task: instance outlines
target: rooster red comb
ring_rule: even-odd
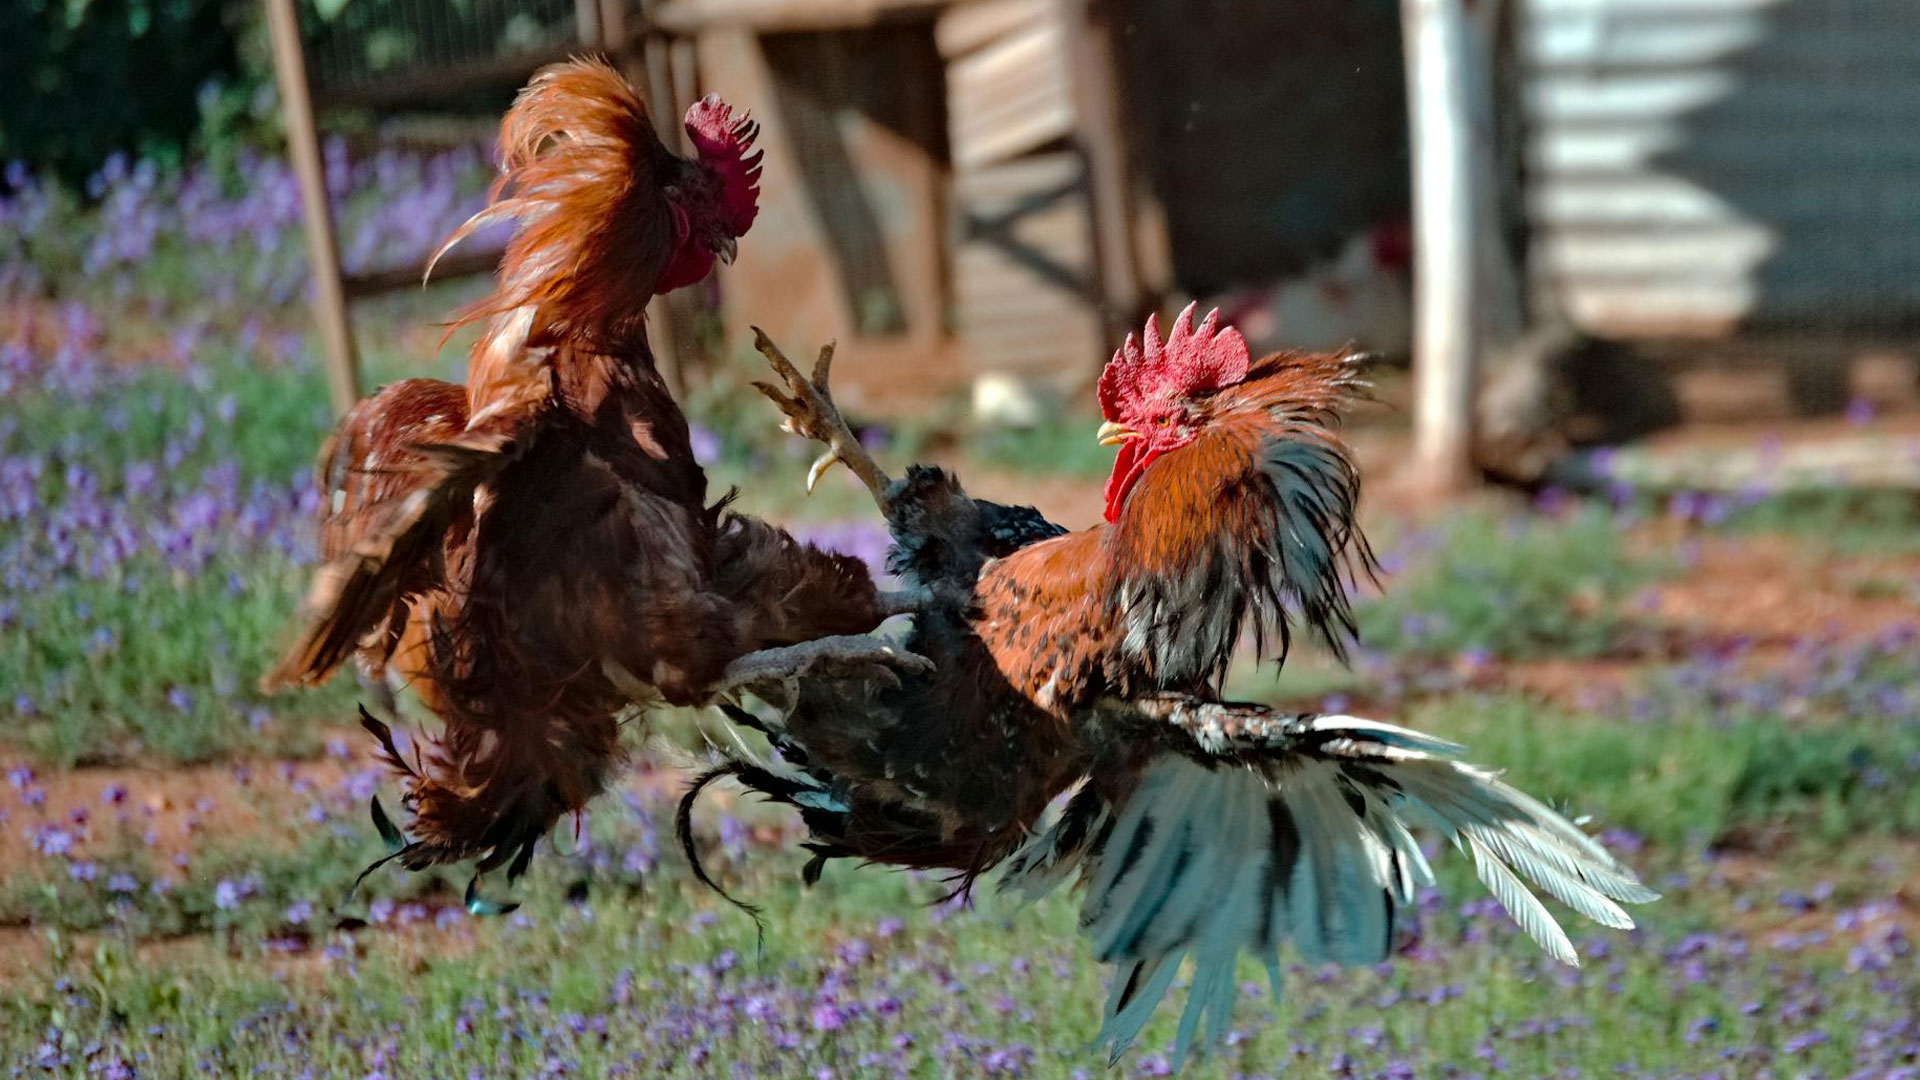
[[[685,128],[702,162],[718,176],[722,185],[720,211],[731,234],[738,237],[746,232],[757,215],[758,183],[763,152],[748,153],[759,131],[758,125],[745,112],[735,119],[731,108],[716,95],[710,94],[689,108],[685,121]]]
[[[1210,311],[1197,330],[1191,322],[1198,303],[1190,303],[1178,316],[1168,337],[1162,341],[1155,316],[1148,316],[1142,342],[1130,334],[1103,371],[1098,383],[1098,394],[1103,418],[1118,421],[1146,402],[1178,400],[1200,391],[1221,389],[1244,381],[1251,363],[1248,347],[1240,333],[1232,328],[1218,328],[1219,310]]]

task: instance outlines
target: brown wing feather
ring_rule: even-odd
[[[878,589],[866,564],[853,556],[829,552],[796,540],[783,529],[749,515],[727,514],[720,528],[714,559],[716,570],[713,590],[741,607],[752,628],[752,647],[757,649],[792,644],[826,636],[869,632],[883,620]]]
[[[459,461],[423,453],[421,446],[458,440],[466,424],[464,389],[452,384],[417,378],[393,384],[351,409],[323,451],[319,479],[329,501],[320,531],[323,562],[303,603],[299,637],[262,681],[265,688],[322,682],[370,636],[385,628],[390,651],[404,625],[408,599],[439,586],[444,577],[443,555],[449,543],[458,543],[471,520],[471,491],[491,463],[483,453]]]

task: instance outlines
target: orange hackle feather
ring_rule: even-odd
[[[500,365],[521,348],[568,340],[612,352],[644,350],[644,309],[672,252],[674,221],[660,191],[673,180],[679,162],[657,137],[639,96],[613,68],[599,61],[583,60],[546,69],[532,79],[502,121],[499,140],[500,175],[490,193],[490,205],[459,227],[434,254],[434,260],[481,228],[513,220],[517,227],[500,264],[495,292],[457,312],[447,330],[531,308],[524,318],[490,324],[473,358]],[[478,400],[495,375],[479,370],[468,377]]]

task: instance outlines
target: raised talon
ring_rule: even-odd
[[[784,388],[760,381],[752,384],[777,405],[785,415],[782,430],[823,443],[829,450],[810,465],[805,489],[811,494],[821,476],[836,463],[845,464],[865,485],[885,510],[884,492],[891,482],[872,460],[833,403],[829,383],[835,347],[832,341],[821,347],[810,378],[802,374],[761,329],[754,326],[756,349],[764,356],[784,384]]]
[[[805,487],[808,494],[812,493],[818,481],[834,464],[841,463],[841,459],[837,451],[830,450],[814,461],[810,467],[806,478]]]

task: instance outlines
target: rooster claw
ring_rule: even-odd
[[[803,677],[830,679],[866,678],[896,688],[902,675],[925,675],[936,669],[932,661],[883,638],[867,635],[843,635],[822,638],[794,645],[761,650],[739,658],[728,665],[720,680],[710,689],[714,697],[756,687],[787,683]]]
[[[815,488],[819,479],[836,464],[843,464],[842,459],[836,451],[831,450],[817,458],[810,467],[806,479],[805,486],[806,492],[810,495]]]
[[[752,384],[784,413],[782,430],[824,444],[828,450],[811,464],[805,488],[810,495],[821,477],[836,463],[847,465],[885,509],[884,492],[891,483],[864,448],[833,402],[829,382],[835,346],[831,341],[822,347],[810,376],[802,373],[759,327],[754,327],[756,349],[764,356],[784,386],[757,381]]]

